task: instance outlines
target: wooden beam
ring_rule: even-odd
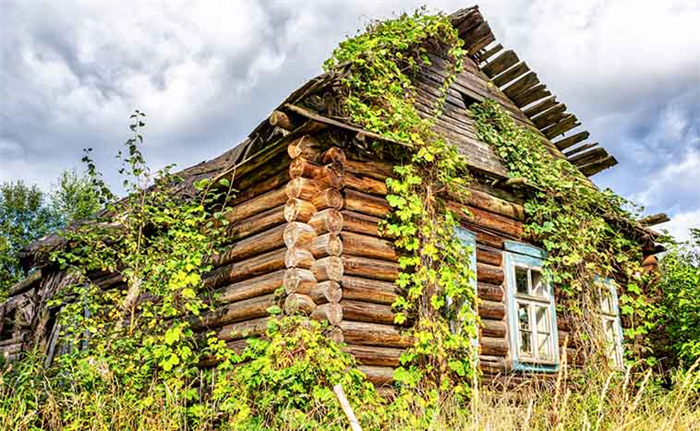
[[[583,145],[580,146],[574,149],[564,153],[564,156],[568,158],[583,151],[596,147],[598,144],[597,142],[595,143],[590,143]]]
[[[645,226],[652,226],[656,225],[670,221],[670,218],[664,213],[659,213],[657,214],[651,215],[643,218],[639,220],[639,223]]]
[[[551,91],[547,90],[545,84],[539,84],[531,88],[516,96],[512,99],[516,106],[521,107],[527,106],[531,103],[551,95]]]
[[[550,140],[568,131],[581,125],[575,115],[570,114],[565,116],[561,121],[541,131]]]
[[[518,63],[519,59],[516,53],[512,50],[507,50],[483,67],[482,66],[482,70],[488,77],[492,78]]]
[[[512,99],[514,97],[530,88],[539,84],[539,80],[536,73],[530,72],[522,78],[517,81],[505,89],[503,91],[506,96]]]
[[[526,73],[530,70],[525,62],[522,62],[501,74],[496,77],[492,80],[493,84],[500,88],[522,75]]]
[[[587,139],[590,135],[589,131],[584,131],[568,137],[553,143],[559,150],[563,150],[572,146]]]
[[[483,62],[487,61],[488,59],[492,57],[503,49],[503,47],[500,43],[495,46],[489,49],[478,55],[478,61]]]
[[[550,96],[541,100],[541,101],[524,111],[524,113],[528,118],[532,118],[552,107],[557,104],[556,100],[556,96]]]
[[[578,169],[585,175],[589,177],[596,174],[617,164],[617,160],[613,156],[609,156],[604,159],[582,166]]]
[[[532,120],[538,129],[542,130],[549,126],[557,123],[562,119],[567,108],[565,104],[561,103],[533,118]]]
[[[588,164],[593,162],[599,159],[602,159],[608,156],[608,154],[605,149],[598,147],[586,152],[577,155],[568,159],[569,162],[575,165],[580,166]]]

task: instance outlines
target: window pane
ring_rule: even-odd
[[[604,313],[610,314],[614,314],[613,300],[612,295],[610,292],[603,292],[603,297],[601,302],[601,308]]]
[[[604,328],[606,341],[610,344],[614,345],[616,340],[615,333],[615,324],[614,320],[610,319],[604,319]]]
[[[518,304],[518,314],[519,328],[525,330],[530,330],[530,325],[528,309],[529,308],[527,304]]]
[[[537,329],[539,332],[550,333],[551,331],[550,329],[548,307],[536,306],[535,316]]]
[[[515,267],[516,285],[516,292],[519,294],[528,294],[528,268]]]
[[[539,343],[538,350],[539,358],[545,360],[552,360],[551,335],[539,333],[538,336],[538,345]]]
[[[532,293],[538,296],[547,297],[548,295],[547,287],[543,279],[541,272],[535,269],[531,270],[532,286]]]
[[[532,333],[528,331],[522,331],[520,339],[520,353],[529,356],[533,356],[532,343]]]

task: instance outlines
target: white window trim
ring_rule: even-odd
[[[600,303],[601,321],[604,338],[606,343],[605,354],[612,363],[615,368],[620,369],[624,369],[624,360],[623,335],[617,290],[617,286],[611,278],[602,279],[603,287],[608,290],[601,293],[609,295],[612,302],[611,312],[604,311],[603,302],[607,297],[601,295]],[[611,357],[609,354],[609,350],[606,326],[606,322],[613,322],[613,343],[612,350],[615,356]]]
[[[546,283],[547,300],[542,297],[517,293],[515,268],[520,267],[541,272],[545,254],[543,250],[529,245],[505,240],[505,260],[508,324],[509,333],[510,353],[513,365],[513,369],[527,371],[554,372],[558,370],[559,364],[559,347],[554,292],[550,283]],[[520,353],[521,333],[518,320],[518,303],[533,304],[548,307],[548,323],[551,331],[550,336],[550,350],[553,354],[551,359],[538,359],[535,351],[535,357],[524,356]],[[528,310],[531,328],[533,335],[533,353],[537,347],[539,334],[536,325],[535,307],[528,306]],[[529,285],[531,285],[531,276],[528,275]]]

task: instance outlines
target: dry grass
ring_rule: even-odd
[[[515,380],[506,378],[500,381],[500,389],[485,387],[476,392],[469,405],[459,405],[448,396],[426,428],[431,430],[498,431],[700,431],[700,371],[697,364],[689,370],[680,373],[670,389],[663,389],[650,370],[643,373],[621,372],[587,372],[562,370],[555,380],[534,380],[517,384]],[[149,392],[147,397],[137,397],[115,384],[94,392],[75,391],[71,388],[52,386],[51,381],[43,378],[28,380],[31,384],[10,383],[0,371],[0,429],[13,430],[192,430],[235,429],[236,418],[221,414],[218,406],[202,404],[199,419],[187,418],[184,399],[181,391],[168,389]],[[403,430],[416,429],[405,419],[394,419],[380,428],[366,425],[364,429]],[[297,420],[288,421],[288,430],[310,429],[297,414]],[[419,416],[427,413],[416,408],[410,416]],[[335,423],[333,429],[343,429],[347,426]]]

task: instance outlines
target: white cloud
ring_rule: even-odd
[[[665,229],[675,238],[680,241],[690,240],[690,228],[700,228],[700,209],[696,210],[677,214],[671,217],[671,221],[654,227],[655,230],[660,230]]]

